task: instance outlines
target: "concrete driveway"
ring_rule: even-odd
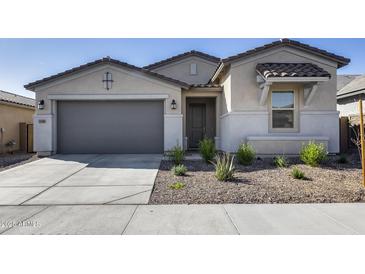
[[[36,161],[4,171],[0,173],[0,205],[81,205],[124,204],[147,204],[156,178],[162,155],[129,155],[125,154],[101,155],[79,154],[81,155],[57,155]]]

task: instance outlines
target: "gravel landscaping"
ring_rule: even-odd
[[[12,154],[0,154],[0,171],[7,169],[33,161],[37,160],[38,158],[35,153],[19,153],[15,152]]]
[[[173,165],[171,161],[163,160],[155,182],[154,189],[150,199],[150,204],[202,204],[225,203],[319,203],[342,202],[365,202],[365,189],[361,184],[361,166],[354,156],[349,157],[350,162],[345,164],[337,164],[338,157],[332,156],[323,164],[319,167],[310,167],[300,163],[299,159],[290,158],[290,167],[284,168],[278,168],[274,166],[270,158],[256,160],[252,166],[246,166],[236,165],[235,179],[231,182],[219,182],[214,175],[214,166],[198,160],[184,161],[184,165],[189,169],[185,176],[174,176],[170,170]],[[294,165],[305,172],[306,180],[295,179],[290,175]],[[185,185],[177,189],[170,186],[178,181]]]

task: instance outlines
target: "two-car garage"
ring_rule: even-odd
[[[56,153],[67,154],[161,154],[169,150],[177,144],[183,144],[182,90],[190,88],[189,84],[107,57],[74,68],[34,82],[24,86],[36,93],[37,111],[33,118],[34,122],[34,148],[39,156],[48,156]]]
[[[57,101],[57,153],[159,153],[163,153],[164,149],[164,104],[162,100],[152,100],[148,101],[140,100],[125,100],[113,101],[109,100],[101,101],[81,101]]]

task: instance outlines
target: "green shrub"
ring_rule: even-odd
[[[300,159],[306,164],[313,167],[318,166],[321,162],[325,160],[327,156],[327,152],[325,146],[322,144],[315,144],[317,143],[311,141],[306,145],[303,146],[300,152]]]
[[[345,164],[348,163],[348,160],[346,156],[347,155],[341,154],[337,160],[337,163],[341,164]]]
[[[274,163],[277,167],[282,168],[287,167],[288,165],[288,161],[286,157],[284,156],[276,156],[274,159]]]
[[[177,190],[181,189],[185,187],[185,184],[181,182],[177,182],[172,184],[169,186],[171,189]]]
[[[175,161],[173,162],[177,165],[180,165],[184,159],[184,150],[180,147],[182,146],[177,145],[173,147],[169,153],[169,156],[170,160]]]
[[[236,153],[237,158],[239,163],[243,165],[250,165],[252,164],[254,159],[255,159],[256,154],[254,148],[248,144],[241,144],[238,149]]]
[[[220,181],[228,181],[233,179],[235,170],[233,163],[234,159],[234,155],[232,158],[229,153],[223,153],[225,154],[215,156],[215,160],[217,162],[211,162],[214,164],[215,168],[215,174],[216,178]]]
[[[292,174],[293,178],[302,180],[305,179],[305,173],[298,168],[296,167],[295,166],[292,170]]]
[[[215,145],[213,140],[208,138],[205,138],[199,142],[199,150],[200,154],[204,160],[207,163],[212,161],[216,153]]]
[[[174,175],[179,176],[184,176],[186,174],[187,170],[186,166],[185,166],[182,164],[178,165],[176,165],[172,167],[172,172],[173,170]]]

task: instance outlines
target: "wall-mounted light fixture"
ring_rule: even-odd
[[[45,104],[44,100],[40,100],[38,103],[38,108],[39,110],[43,110],[45,106]]]
[[[104,83],[104,87],[107,91],[108,90],[112,88],[112,82],[113,82],[112,78],[112,74],[113,73],[108,72],[104,73],[104,74],[102,82]]]
[[[177,107],[177,105],[175,99],[173,99],[171,103],[171,109],[175,110]]]

